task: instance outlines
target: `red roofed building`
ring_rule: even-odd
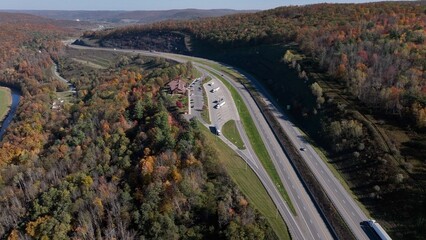
[[[167,85],[169,88],[170,95],[171,94],[185,94],[187,90],[186,83],[187,82],[185,82],[179,78],[168,83]]]

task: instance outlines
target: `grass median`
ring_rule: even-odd
[[[209,111],[208,104],[208,100],[206,91],[204,87],[202,87],[203,95],[203,107],[201,112],[201,116],[204,121],[208,124],[211,124],[210,116]],[[212,79],[208,76],[202,80],[202,85],[203,85]]]
[[[237,149],[245,149],[245,147],[237,128],[236,124],[234,120],[229,120],[229,121],[225,123],[222,127],[222,132],[224,136],[236,146],[239,148]]]
[[[286,191],[276,170],[271,158],[257,129],[255,124],[252,119],[249,111],[242,98],[234,87],[227,81],[217,74],[206,69],[208,71],[215,76],[228,88],[231,93],[232,97],[236,104],[238,112],[247,135],[254,150],[257,156],[283,198],[287,203],[293,214],[296,215],[296,212],[292,203]]]
[[[201,132],[202,131],[210,145],[217,149],[218,159],[224,167],[225,171],[229,174],[231,178],[248,199],[251,204],[267,219],[278,238],[284,240],[291,239],[285,223],[278,213],[278,210],[264,187],[257,176],[241,157],[240,157],[222,141],[214,135],[206,128],[200,125]]]

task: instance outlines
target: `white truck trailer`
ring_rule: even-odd
[[[371,219],[367,221],[368,224],[382,240],[392,240],[391,238],[386,232],[380,225],[380,224],[375,221],[374,219]]]

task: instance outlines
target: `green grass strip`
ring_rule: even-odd
[[[297,215],[293,205],[284,187],[267,150],[257,129],[255,124],[252,119],[249,111],[242,98],[233,86],[227,81],[217,74],[206,69],[205,69],[222,81],[224,85],[228,88],[236,104],[237,108],[239,114],[245,130],[253,149],[270,177],[277,188],[281,195],[287,203],[293,214]]]
[[[206,104],[207,104],[208,101],[205,90],[203,87],[203,93],[204,103],[203,108],[201,112],[201,116],[204,121],[208,124],[211,124],[209,110]]]
[[[250,167],[246,164],[244,160],[240,157],[222,141],[214,135],[206,128],[199,123],[199,127],[208,142],[208,145],[217,150],[218,158],[225,170],[236,184],[249,201],[249,203],[265,217],[278,237],[280,239],[284,240],[291,239],[286,225],[279,213],[275,205],[264,187],[257,176]]]
[[[268,174],[271,178],[281,195],[288,205],[294,215],[297,215],[294,207],[284,187],[272,161],[270,157],[259,133],[252,119],[249,111],[243,101],[242,98],[231,84],[222,77],[215,73],[209,70],[204,68],[204,70],[208,71],[219,79],[229,90],[237,106],[237,109],[247,135],[254,150]],[[237,81],[238,80],[244,80],[241,75],[219,64],[192,58],[193,57],[182,57],[185,59],[202,64],[206,65],[215,69],[219,71],[224,71]]]
[[[222,127],[222,132],[224,136],[236,146],[240,149],[245,149],[245,147],[237,128],[236,124],[234,120],[229,120],[229,121],[225,123]]]

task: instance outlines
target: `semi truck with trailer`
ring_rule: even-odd
[[[367,221],[367,223],[382,240],[392,240],[392,239],[380,225],[380,224],[375,221],[374,219],[371,219]]]

